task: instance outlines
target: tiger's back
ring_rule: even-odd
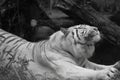
[[[0,30],[0,61],[4,61],[5,65],[4,66],[7,64],[9,64],[11,62],[10,57],[12,60],[12,62],[16,62],[15,59],[20,58],[20,57],[25,55],[23,52],[23,51],[25,48],[25,46],[26,48],[28,44],[29,44],[31,43],[17,36],[7,32],[1,29]]]
[[[14,46],[21,45],[27,42],[27,41],[17,36],[7,32],[1,29],[0,30],[0,47],[4,46],[8,47],[6,46],[12,46],[13,47]],[[20,43],[22,44],[19,44]]]
[[[39,44],[30,42],[17,36],[7,32],[1,29],[0,30],[0,70],[2,67],[6,68],[15,67],[13,68],[20,69],[18,68],[22,69],[26,68],[27,69],[22,71],[26,71],[28,74],[26,74],[30,76],[29,77],[34,75],[35,77],[39,76],[39,79],[46,79],[46,78],[51,76],[51,78],[54,78],[56,75],[49,69],[41,64],[39,64],[33,60],[37,57],[34,58],[35,53],[34,55],[34,53],[36,44],[37,46],[39,45],[42,47],[40,48],[39,48],[41,52],[45,50],[43,50],[44,48],[45,42],[47,42],[47,40],[39,41]],[[44,62],[44,59],[43,59],[40,60]],[[32,71],[32,75],[31,73],[30,71]],[[37,53],[39,52],[37,51],[36,51]],[[39,53],[41,54],[40,51]],[[42,58],[42,56],[40,57]],[[1,69],[0,71],[1,73]],[[36,78],[35,80],[37,80]]]

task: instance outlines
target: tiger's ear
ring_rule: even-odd
[[[65,28],[61,28],[63,27],[60,28],[61,32],[63,32],[66,37],[69,33],[69,31]]]

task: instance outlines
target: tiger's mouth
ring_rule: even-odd
[[[92,32],[91,30],[85,38],[88,42],[89,41],[97,42],[101,39],[100,32],[99,31],[95,31],[93,30]]]

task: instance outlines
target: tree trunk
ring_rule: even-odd
[[[78,22],[80,22],[80,20],[84,21],[84,23],[98,27],[98,28],[104,35],[103,39],[104,38],[108,40],[108,41],[116,45],[120,45],[120,33],[119,35],[120,31],[120,27],[109,19],[107,16],[105,16],[97,11],[92,7],[89,5],[82,5],[78,4],[78,2],[74,0],[68,1],[70,0],[65,0],[63,1],[57,5],[57,8],[61,10],[68,15],[74,19]]]

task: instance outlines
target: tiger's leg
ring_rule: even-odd
[[[86,61],[85,59],[82,65],[83,67],[95,70],[100,70],[113,67],[112,65],[103,65],[94,63],[86,59]]]
[[[67,80],[67,79],[74,80],[100,80],[98,79],[102,80],[106,80],[110,79],[110,77],[114,76],[114,73],[112,73],[116,70],[113,68],[112,68],[101,70],[95,71],[97,70],[88,69],[78,66],[69,62],[67,62],[62,60],[58,60],[56,61],[52,61],[57,65],[51,67],[55,70],[55,71],[62,79]]]
[[[114,76],[110,79],[114,80],[118,80],[115,78],[119,78],[120,77],[115,77],[120,74],[120,62],[119,61],[112,65],[109,65],[105,66],[107,65],[102,65],[98,64],[88,61],[86,65],[86,68],[97,70],[101,70],[113,68],[115,69],[113,72]]]

